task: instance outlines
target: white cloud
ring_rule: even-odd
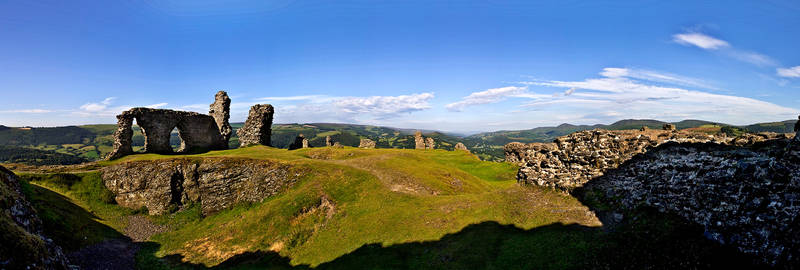
[[[508,87],[495,88],[473,93],[465,97],[460,101],[448,104],[445,106],[448,110],[455,111],[461,111],[464,107],[476,105],[494,103],[502,101],[509,97],[531,98],[533,99],[547,97],[547,95],[541,95],[527,92],[528,88],[527,86],[506,86]]]
[[[794,66],[796,67],[786,68],[778,68],[776,69],[777,75],[783,77],[796,78],[800,78],[800,66]]]
[[[751,98],[711,93],[674,87],[668,87],[650,84],[631,75],[631,70],[615,69],[605,69],[601,72],[602,78],[590,78],[580,81],[539,81],[527,82],[528,85],[563,88],[573,91],[571,95],[555,96],[527,102],[524,106],[539,111],[566,114],[582,114],[595,120],[601,120],[605,117],[618,119],[623,118],[651,118],[663,120],[680,120],[673,117],[693,118],[739,124],[767,121],[795,116],[798,110]]]
[[[727,52],[727,54],[736,59],[745,62],[753,64],[759,66],[765,66],[776,65],[776,61],[769,57],[765,55],[753,52],[741,51],[736,50],[732,50]]]
[[[308,101],[317,103],[321,103],[328,102],[335,98],[325,95],[299,95],[297,96],[271,97],[265,97],[254,99],[260,101]]]
[[[99,112],[105,110],[112,102],[115,98],[116,97],[109,97],[98,103],[87,103],[79,107],[81,109],[88,112]]]
[[[699,33],[694,33],[690,32],[690,33],[677,34],[673,35],[673,41],[680,44],[689,46],[691,45],[696,46],[703,49],[710,50],[714,50],[725,47],[729,47],[730,45],[728,42],[718,39]]]
[[[777,65],[778,62],[768,56],[755,52],[737,49],[727,42],[701,33],[693,32],[688,32],[686,33],[673,35],[673,41],[679,44],[690,46],[695,46],[707,50],[718,51],[724,55],[731,58],[759,66],[772,66]]]
[[[336,99],[331,104],[347,113],[362,113],[371,114],[383,117],[388,117],[403,113],[425,110],[431,107],[428,101],[434,97],[434,93],[423,93],[417,94],[394,96],[349,97]]]
[[[143,107],[150,108],[160,108],[164,107],[169,104],[165,102],[164,103],[160,103],[148,105],[147,105]]]

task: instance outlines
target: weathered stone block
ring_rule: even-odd
[[[271,146],[271,127],[273,119],[274,108],[268,104],[258,104],[251,107],[249,113],[248,118],[242,128],[237,131],[237,133],[239,140],[241,146],[256,145],[262,145]]]

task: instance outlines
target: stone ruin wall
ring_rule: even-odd
[[[171,133],[173,129],[177,128],[181,139],[181,145],[178,152],[189,152],[227,149],[231,131],[230,123],[228,124],[230,100],[224,91],[219,91],[215,97],[215,102],[210,105],[210,115],[191,112],[162,109],[140,108],[134,108],[123,112],[117,116],[118,122],[118,128],[114,135],[114,148],[106,159],[115,159],[126,155],[133,154],[132,143],[132,126],[134,119],[140,127],[145,138],[144,151],[148,153],[159,153],[164,154],[173,152],[170,142]]]
[[[621,219],[611,222],[620,222],[625,220],[627,212],[645,206],[666,213],[675,214],[702,227],[706,238],[721,244],[733,247],[744,253],[754,255],[760,263],[781,268],[800,265],[800,180],[800,139],[790,139],[783,137],[740,146],[712,143],[686,143],[668,142],[630,160],[618,168],[606,171],[604,175],[591,180],[572,193],[585,201],[602,202],[615,212],[608,216],[615,216]]]
[[[625,221],[625,211],[650,206],[661,212],[675,214],[703,227],[706,238],[735,248],[744,253],[754,255],[762,263],[773,266],[790,266],[800,264],[800,175],[800,134],[783,134],[771,133],[745,134],[739,137],[715,136],[694,132],[667,130],[655,131],[645,129],[620,131],[594,130],[578,132],[557,138],[553,143],[511,143],[505,146],[506,160],[520,165],[517,177],[519,183],[545,186],[568,191],[584,201],[602,202],[612,207],[603,211],[614,211],[612,223]]]
[[[271,127],[273,120],[274,109],[272,105],[266,104],[256,104],[250,108],[248,117],[244,125],[237,132],[240,144],[241,147],[252,145],[262,145],[271,146]]]
[[[604,171],[615,168],[635,155],[667,142],[678,142],[699,143],[710,142],[722,144],[743,145],[775,138],[786,138],[792,135],[772,133],[746,134],[739,137],[718,136],[695,132],[668,130],[628,130],[612,131],[597,129],[577,132],[557,138],[551,143],[532,143],[526,144],[515,142],[510,143],[504,146],[506,161],[518,164],[520,168],[517,174],[518,183],[532,184],[566,190],[581,186],[592,178],[602,175]]]

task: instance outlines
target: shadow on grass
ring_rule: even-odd
[[[754,269],[760,267],[751,263],[753,259],[703,238],[701,229],[669,217],[645,211],[636,218],[642,222],[621,225],[611,232],[602,228],[577,225],[552,224],[527,230],[490,221],[468,226],[456,233],[446,235],[439,240],[407,243],[385,246],[378,244],[365,245],[332,261],[315,267],[321,269],[714,269],[721,268],[742,269]],[[148,269],[309,269],[308,265],[290,265],[290,259],[273,252],[250,252],[237,255],[214,267],[182,263],[180,255],[173,255],[163,258],[157,258],[153,255],[159,248],[158,244],[150,242],[145,244],[137,258],[140,268]]]

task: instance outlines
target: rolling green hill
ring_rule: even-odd
[[[437,150],[311,148],[294,151],[257,146],[188,156],[141,154],[98,164],[104,166],[130,161],[157,160],[187,157],[191,158],[262,159],[278,161],[304,168],[307,173],[291,188],[260,203],[242,204],[209,216],[202,216],[198,206],[189,206],[175,213],[148,217],[142,211],[122,208],[114,203],[97,172],[70,174],[19,174],[27,182],[26,193],[46,224],[45,232],[70,253],[112,239],[124,238],[130,227],[145,223],[159,232],[140,245],[135,259],[139,269],[192,269],[209,267],[254,269],[271,268],[283,269],[317,267],[323,269],[559,269],[642,267],[649,265],[676,266],[716,266],[739,263],[740,259],[702,237],[702,230],[660,215],[638,214],[637,222],[610,231],[602,228],[594,213],[575,198],[544,188],[518,186],[514,178],[517,167],[511,164],[481,161],[466,152]]]
[[[11,128],[0,125],[0,145],[30,148],[44,151],[39,153],[53,155],[57,153],[71,155],[91,161],[101,159],[112,150],[113,139],[112,135],[117,126],[107,124],[45,128]],[[422,130],[425,136],[434,138],[437,142],[437,148],[451,150],[457,142],[462,142],[475,154],[483,160],[503,161],[503,145],[512,142],[548,142],[557,137],[578,131],[600,128],[613,130],[638,129],[644,126],[654,129],[660,129],[666,122],[654,120],[630,120],[619,121],[609,125],[578,125],[564,124],[554,127],[542,127],[526,130],[500,131],[481,133],[468,136],[460,136],[436,131]],[[272,145],[279,148],[287,148],[298,134],[302,134],[309,139],[311,147],[325,146],[325,136],[331,136],[334,140],[345,146],[358,146],[360,139],[365,138],[375,140],[378,148],[414,149],[413,133],[417,130],[365,125],[327,123],[313,123],[309,124],[273,124]],[[694,128],[713,125],[719,128],[729,126],[738,133],[746,131],[755,132],[769,131],[774,132],[793,132],[794,120],[780,122],[762,123],[738,127],[699,120],[684,120],[674,123],[678,129]],[[144,138],[139,128],[134,126],[133,146],[135,151],[140,151],[144,143]],[[180,140],[177,131],[173,131],[171,143],[176,150],[180,146]],[[229,144],[231,148],[236,148],[239,144],[235,131]],[[240,128],[244,123],[231,123],[234,129]]]

